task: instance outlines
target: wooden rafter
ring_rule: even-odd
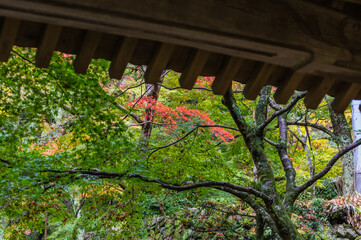
[[[185,89],[192,89],[197,78],[200,74],[208,58],[210,53],[208,51],[198,50],[193,50],[189,57],[189,59],[185,68],[179,80],[180,84],[181,87]]]
[[[360,0],[338,0],[324,5],[305,0],[282,0],[278,1],[258,0],[231,0],[226,3],[216,0],[195,0],[190,4],[186,1],[165,1],[156,8],[149,1],[115,0],[96,1],[92,0],[75,1],[71,0],[0,0],[0,61],[7,61],[13,45],[38,48],[35,62],[38,67],[48,67],[54,50],[76,55],[74,66],[75,72],[85,74],[92,58],[103,58],[111,61],[109,72],[111,78],[122,78],[127,64],[147,65],[145,77],[147,83],[156,84],[164,69],[172,69],[181,73],[180,84],[182,88],[191,89],[199,75],[216,76],[211,88],[215,94],[224,94],[233,80],[246,84],[244,94],[247,99],[255,99],[263,86],[270,84],[276,87],[275,99],[277,103],[285,104],[295,90],[308,90],[305,100],[306,107],[316,108],[325,94],[336,97],[333,104],[335,111],[343,111],[352,98],[361,98],[361,31],[357,26],[361,26],[361,17],[350,15],[342,7],[354,4],[359,8]]]
[[[174,45],[170,44],[160,43],[155,49],[150,62],[147,69],[144,77],[146,83],[155,84],[159,81],[160,78],[163,71],[168,63],[173,51],[174,47]]]
[[[244,60],[239,58],[233,57],[229,57],[224,61],[224,65],[221,70],[217,73],[214,81],[212,85],[212,89],[213,93],[220,95],[224,95],[229,87],[230,87],[233,80],[234,80],[239,68],[243,61]]]
[[[74,63],[74,70],[76,73],[85,74],[91,61],[93,57],[99,42],[101,34],[98,32],[88,31],[85,36],[82,42],[81,46]]]
[[[5,18],[3,22],[1,31],[0,36],[0,61],[6,62],[8,60],[13,44],[14,46],[15,39],[17,35],[18,29],[20,24],[20,20],[19,19]]]
[[[276,91],[274,95],[274,97],[275,101],[279,104],[285,104],[287,103],[289,99],[297,88],[304,77],[304,74],[302,73],[295,72],[291,70],[288,70],[285,74],[282,81]]]
[[[124,37],[119,45],[116,50],[112,59],[112,61],[109,70],[109,76],[112,78],[121,79],[128,63],[130,60],[137,44],[137,39],[126,37]]]
[[[263,87],[265,86],[275,67],[274,65],[270,64],[264,63],[260,71],[255,73],[255,77],[249,81],[244,89],[243,93],[246,98],[252,100],[256,99],[256,98]]]
[[[46,68],[49,66],[54,49],[55,50],[57,43],[59,37],[61,32],[62,27],[61,26],[51,25],[47,25],[46,27],[37,51],[36,57],[36,61],[35,62],[37,66],[42,68]]]
[[[312,88],[308,91],[304,100],[306,107],[312,109],[316,109],[317,107],[321,102],[324,97],[331,88],[333,85],[335,81],[333,79],[327,78],[323,78],[318,81],[315,78],[315,83]]]

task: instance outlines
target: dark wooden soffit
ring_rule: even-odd
[[[283,104],[288,101],[294,90],[308,90],[305,102],[307,107],[316,108],[326,93],[335,97],[333,105],[336,111],[343,112],[352,99],[361,99],[361,18],[357,11],[361,9],[359,0],[335,1],[317,0],[313,1],[299,0],[161,0],[76,0],[0,0],[0,61],[7,61],[13,45],[38,48],[36,62],[39,67],[48,67],[53,50],[77,55],[74,65],[76,73],[85,73],[92,58],[102,58],[112,61],[109,71],[111,78],[121,78],[127,64],[148,65],[145,78],[147,83],[156,83],[164,69],[172,69],[181,73],[180,84],[183,88],[191,89],[198,75],[216,76],[212,87],[215,94],[224,94],[233,80],[246,84],[244,94],[247,99],[255,99],[264,85],[270,84],[277,87],[275,98],[277,102]]]

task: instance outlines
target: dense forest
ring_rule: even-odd
[[[191,91],[179,88],[179,72],[165,71],[158,85],[144,84],[145,66],[128,65],[122,80],[112,79],[108,76],[109,61],[93,60],[86,75],[74,74],[73,65],[74,56],[55,52],[50,67],[45,70],[34,65],[35,50],[15,47],[8,62],[0,64],[1,87],[0,122],[0,210],[1,218],[0,239],[52,239],[332,239],[339,238],[356,239],[360,229],[360,198],[354,192],[354,171],[352,151],[361,141],[352,142],[350,125],[351,114],[349,109],[341,114],[333,112],[330,97],[325,98],[317,110],[306,110],[303,100],[305,93],[297,91],[286,105],[278,105],[274,100],[276,92],[274,87],[265,86],[256,101],[246,100],[243,95],[244,85],[235,82],[223,97],[214,95],[211,89],[213,77],[201,76]]]

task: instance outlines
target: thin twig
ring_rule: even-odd
[[[211,127],[209,128],[215,127],[224,128],[233,130],[238,131],[238,129],[234,127],[223,125],[216,124],[212,125],[199,125],[191,129],[188,133],[184,135],[180,138],[175,141],[163,146],[151,148],[147,149],[149,150],[153,150],[148,156],[148,158],[153,154],[161,149],[169,147],[176,144],[181,141],[187,137],[193,132],[199,128],[206,128]]]
[[[116,98],[122,95],[128,91],[128,90],[136,88],[144,84],[146,82],[141,82],[140,84],[126,88],[125,90],[118,94],[116,94],[112,97]]]
[[[148,91],[150,88],[146,89],[146,90],[137,100],[130,109],[133,109],[136,105]],[[122,119],[123,122],[128,116],[129,114],[130,116],[131,110],[129,110],[129,111]]]
[[[225,142],[223,140],[219,142],[215,145],[205,150],[201,151],[203,153],[208,151],[216,147],[217,147],[223,143]],[[241,136],[242,135],[238,135],[234,136],[232,140],[233,140]]]

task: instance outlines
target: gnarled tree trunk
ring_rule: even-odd
[[[256,125],[248,124],[239,109],[231,89],[228,90],[223,99],[223,103],[228,109],[238,128],[241,133],[246,144],[250,152],[259,177],[260,188],[259,190],[270,198],[270,201],[265,201],[264,206],[258,206],[264,210],[257,210],[253,207],[258,215],[262,213],[269,216],[268,224],[274,224],[277,232],[282,239],[302,239],[302,236],[298,232],[296,227],[290,218],[290,215],[283,203],[279,194],[276,189],[275,178],[271,167],[266,156],[263,140],[264,140],[264,129],[267,125],[264,125],[266,116],[268,94],[269,90],[265,89],[262,90],[260,99],[256,111]],[[281,160],[287,161],[285,158]]]

